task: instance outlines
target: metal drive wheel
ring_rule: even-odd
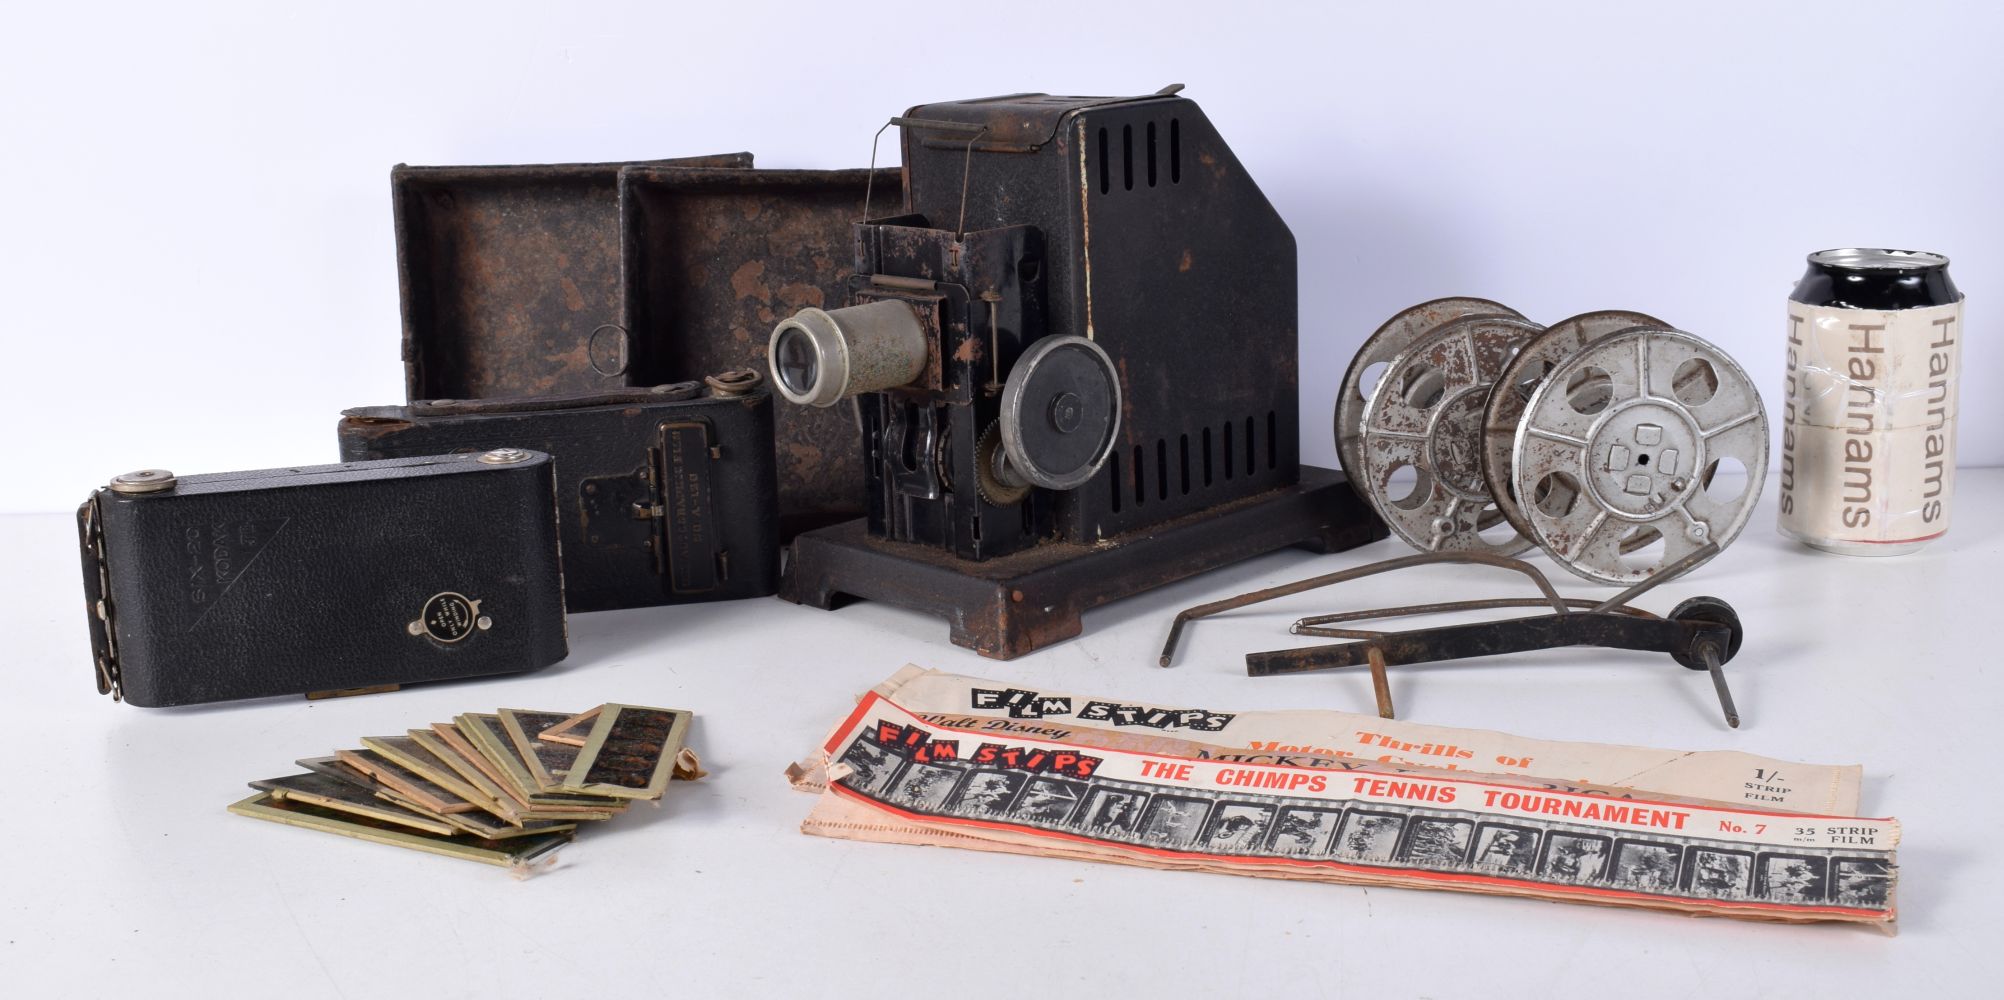
[[[1726,353],[1694,335],[1666,328],[1644,326],[1602,336],[1560,364],[1532,394],[1512,447],[1512,482],[1537,541],[1553,558],[1586,579],[1613,585],[1633,584],[1712,541],[1723,549],[1747,524],[1762,486],[1767,464],[1768,429],[1764,407],[1750,378]],[[1653,527],[1662,535],[1662,553],[1625,553],[1638,534]],[[1730,461],[1744,467],[1746,477],[1714,479],[1713,473]]]
[[[1090,340],[1075,336],[1049,336],[1036,341],[1013,365],[1005,381],[998,420],[1007,469],[998,470],[1006,477],[1010,472],[1031,484],[1053,490],[1072,490],[1088,481],[1110,457],[1120,423],[1121,394],[1118,373],[1105,351]]]
[[[1532,394],[1553,370],[1589,343],[1605,335],[1635,326],[1668,327],[1665,323],[1645,314],[1620,310],[1606,310],[1580,314],[1554,323],[1528,344],[1506,365],[1488,402],[1484,418],[1482,472],[1489,491],[1502,514],[1525,538],[1533,537],[1530,523],[1512,486],[1512,455],[1517,429]]]
[[[1505,523],[1491,497],[1481,469],[1483,417],[1492,386],[1508,364],[1543,328],[1524,319],[1499,316],[1471,316],[1448,322],[1419,338],[1393,361],[1364,410],[1361,431],[1362,492],[1396,533],[1422,551],[1479,551],[1507,557],[1527,550],[1533,543],[1513,530],[1498,541],[1482,537],[1482,530]]]
[[[1508,307],[1489,300],[1471,297],[1446,297],[1415,305],[1398,313],[1378,328],[1362,345],[1345,372],[1334,411],[1334,428],[1340,463],[1361,493],[1364,468],[1360,440],[1368,387],[1363,384],[1368,372],[1376,365],[1389,363],[1421,336],[1449,321],[1475,315],[1496,315],[1522,319],[1521,315]]]
[[[1020,503],[1029,496],[1032,486],[1020,476],[1014,474],[1002,449],[998,425],[991,422],[977,438],[974,456],[975,487],[978,495],[989,504],[1004,508]]]

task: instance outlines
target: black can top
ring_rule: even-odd
[[[1896,310],[1950,304],[1963,299],[1948,273],[1949,258],[1938,253],[1903,250],[1846,248],[1820,251],[1808,255],[1808,268],[1790,296],[1792,301],[1814,306],[1882,310]]]

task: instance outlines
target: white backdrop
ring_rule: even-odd
[[[752,149],[765,167],[863,166],[875,128],[913,103],[1023,91],[1125,95],[1183,81],[1293,226],[1301,249],[1305,458],[1333,465],[1328,416],[1342,368],[1361,340],[1394,310],[1445,293],[1495,297],[1546,323],[1591,308],[1650,312],[1724,345],[1756,376],[1772,410],[1779,390],[1783,301],[1807,251],[1846,244],[1946,251],[1970,301],[1960,459],[1965,466],[2004,462],[1994,330],[2004,232],[1997,176],[2004,154],[2004,15],[1996,3],[1682,2],[1632,10],[1610,3],[941,3],[950,16],[909,4],[552,5],[489,1],[448,4],[40,5],[7,13],[0,70],[0,186],[10,205],[0,236],[0,321],[9,376],[0,407],[11,440],[0,510],[66,510],[113,473],[156,464],[191,473],[335,460],[335,416],[341,407],[402,399],[388,168],[396,162],[451,164],[615,160]]]

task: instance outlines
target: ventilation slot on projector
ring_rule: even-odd
[[[1098,192],[1103,195],[1116,191],[1133,191],[1136,187],[1153,188],[1163,184],[1179,184],[1181,179],[1180,120],[1171,117],[1166,124],[1150,121],[1138,127],[1130,123],[1117,128],[1103,126],[1097,129],[1096,138]]]

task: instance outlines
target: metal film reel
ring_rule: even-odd
[[[1535,536],[1512,484],[1512,457],[1517,430],[1532,394],[1553,370],[1589,343],[1605,335],[1636,326],[1667,328],[1668,324],[1645,314],[1621,310],[1606,310],[1580,314],[1554,323],[1528,344],[1507,365],[1498,378],[1484,415],[1482,471],[1488,490],[1505,519],[1528,539]]]
[[[1446,297],[1412,306],[1389,319],[1363,344],[1345,372],[1334,412],[1334,427],[1340,463],[1361,494],[1364,468],[1360,443],[1364,409],[1368,399],[1363,381],[1368,370],[1381,363],[1387,365],[1415,341],[1433,329],[1449,321],[1475,315],[1496,315],[1522,319],[1521,315],[1508,307],[1489,300],[1471,297]]]
[[[1505,523],[1490,494],[1482,469],[1483,419],[1491,389],[1500,373],[1543,328],[1524,319],[1499,316],[1471,316],[1446,323],[1421,337],[1395,359],[1364,409],[1360,438],[1361,491],[1398,535],[1422,551],[1479,551],[1505,556],[1521,553],[1534,543],[1514,530],[1496,542],[1481,536],[1481,530]],[[1410,485],[1398,480],[1400,471],[1412,469]]]
[[[1629,328],[1597,339],[1560,364],[1533,393],[1514,440],[1511,479],[1538,543],[1556,560],[1586,579],[1613,585],[1633,584],[1711,541],[1723,549],[1746,526],[1762,486],[1767,464],[1768,429],[1764,407],[1751,379],[1728,355],[1698,337],[1666,327]],[[1645,564],[1624,556],[1631,540],[1652,527],[1662,535],[1663,553]],[[1745,477],[1713,480],[1713,472],[1730,459],[1745,467]]]

